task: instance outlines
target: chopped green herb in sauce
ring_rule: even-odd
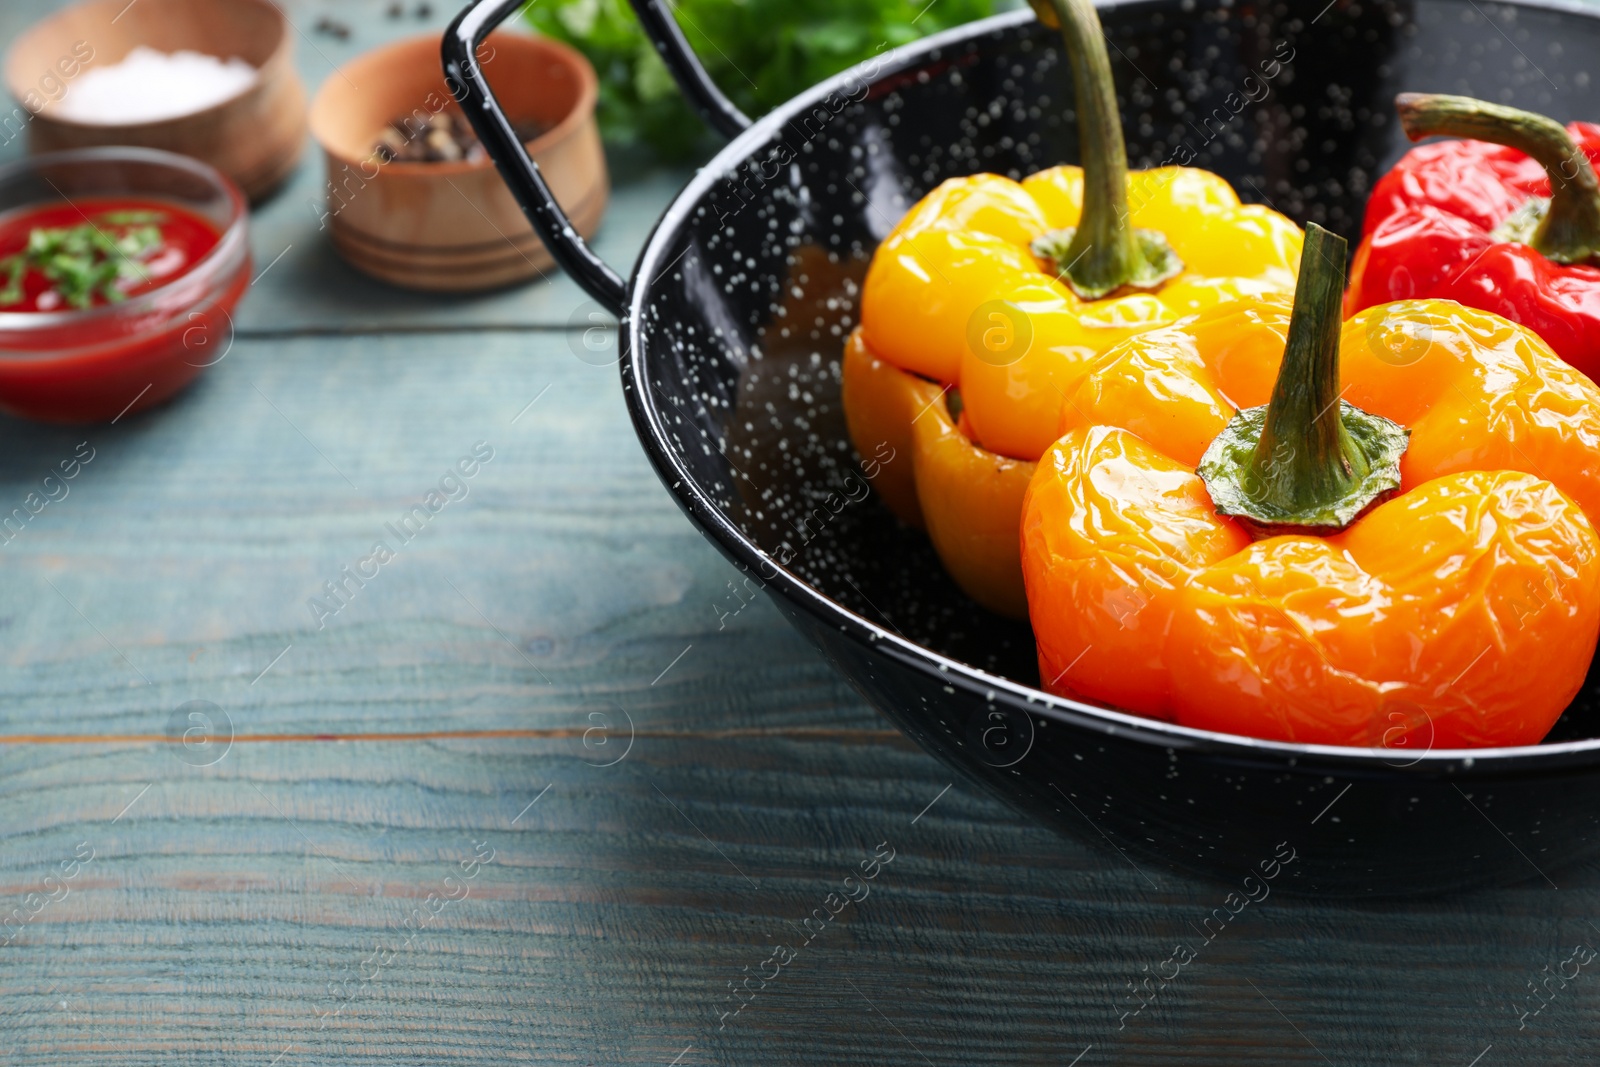
[[[126,299],[125,283],[144,281],[148,276],[142,263],[162,247],[160,224],[167,220],[163,212],[131,210],[105,212],[84,223],[69,227],[36,227],[31,230],[24,250],[0,260],[0,307],[24,300],[24,281],[30,269],[39,272],[70,307],[84,309],[91,307],[97,296],[112,304]]]

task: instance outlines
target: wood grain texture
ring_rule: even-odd
[[[614,372],[576,359],[564,322],[579,297],[564,280],[474,300],[424,299],[379,288],[342,268],[297,202],[317,180],[306,166],[257,223],[259,262],[293,246],[246,298],[234,346],[191,393],[161,410],[80,432],[0,420],[0,507],[11,508],[84,439],[96,452],[70,489],[0,550],[0,915],[23,923],[0,949],[0,1044],[6,1064],[842,1064],[1473,1064],[1593,1063],[1600,1054],[1600,976],[1585,970],[1519,1030],[1520,999],[1580,942],[1600,945],[1600,871],[1442,901],[1356,906],[1269,896],[1207,943],[1194,929],[1237,888],[1141,871],[1085,828],[1090,843],[1056,838],[963,787],[892,731],[761,601],[721,622],[732,571],[683,519],[633,441]],[[306,602],[357,560],[479,440],[495,456],[320,629]],[[625,263],[674,187],[674,175],[622,176],[602,247]],[[288,5],[302,30],[327,14],[356,26],[349,44],[311,37],[332,59],[418,25],[388,21],[377,1]],[[862,902],[846,906],[807,944],[800,926],[881,841],[896,851]],[[1180,940],[1200,953],[1153,1005],[1118,1029],[1130,983],[1157,969]],[[762,969],[777,941],[799,953],[736,1017],[728,985]],[[208,748],[179,744],[193,700],[217,724]],[[7,36],[50,5],[29,1],[0,10]],[[328,70],[303,38],[299,58],[313,87]]]

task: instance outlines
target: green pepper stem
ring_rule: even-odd
[[[1570,264],[1600,261],[1600,183],[1589,160],[1561,124],[1545,116],[1468,97],[1438,94],[1403,93],[1396,97],[1396,108],[1406,134],[1413,141],[1432,135],[1463,137],[1503,145],[1524,152],[1545,168],[1553,192],[1547,208],[1537,207],[1527,220],[1536,223],[1523,241],[1554,262]]]
[[[1284,355],[1265,417],[1261,436],[1250,462],[1250,472],[1277,506],[1295,509],[1311,507],[1344,495],[1365,475],[1365,462],[1346,428],[1340,405],[1339,349],[1347,243],[1344,238],[1308,222]]]
[[[1055,254],[1067,283],[1084,299],[1098,299],[1122,287],[1152,288],[1181,271],[1181,265],[1159,235],[1135,231],[1131,224],[1127,190],[1128,170],[1126,148],[1104,33],[1092,0],[1029,0],[1043,25],[1060,29],[1073,80],[1079,135],[1079,156],[1084,178],[1081,217],[1065,250]]]
[[[1409,435],[1402,426],[1341,401],[1339,362],[1342,296],[1345,278],[1346,240],[1312,223],[1308,223],[1284,355],[1268,405],[1238,412],[1204,454],[1198,470],[1219,514],[1231,515],[1256,533],[1267,535],[1301,532],[1328,533],[1342,529],[1400,485],[1399,464]]]

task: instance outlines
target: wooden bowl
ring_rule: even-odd
[[[267,195],[292,172],[302,153],[307,125],[305,90],[292,64],[293,31],[272,0],[91,0],[68,8],[28,29],[12,46],[4,69],[6,87],[28,112],[29,148],[34,153],[111,145],[140,146],[175,152],[203,160],[229,176],[253,202]],[[225,58],[239,57],[258,69],[256,81],[242,93],[204,110],[166,120],[131,124],[92,124],[59,118],[57,104],[71,88],[71,81],[83,68],[117,63],[139,44],[167,53],[185,49]]]
[[[311,129],[325,151],[328,171],[327,204],[322,220],[340,254],[357,269],[398,286],[433,291],[467,291],[501,286],[541,275],[554,263],[491,162],[378,162],[372,151],[379,134],[392,121],[410,115],[419,121],[455,105],[442,74],[439,36],[430,34],[403,40],[362,55],[326,80],[311,107]],[[513,120],[536,119],[546,131],[526,146],[581,234],[588,238],[597,230],[608,196],[607,172],[594,116],[598,87],[594,70],[580,54],[559,43],[520,32],[493,33],[480,51],[480,62]]]

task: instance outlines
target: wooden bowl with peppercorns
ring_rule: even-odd
[[[322,197],[308,205],[342,257],[359,270],[401,287],[435,291],[470,291],[502,286],[542,275],[554,264],[465,120],[440,71],[438,36],[423,34],[366,53],[327,79],[311,106],[311,128],[326,154],[327,174]],[[478,53],[486,77],[494,82],[510,119],[579,232],[589,237],[597,230],[608,196],[608,180],[594,113],[598,87],[594,70],[582,56],[563,44],[508,30],[490,36]]]

